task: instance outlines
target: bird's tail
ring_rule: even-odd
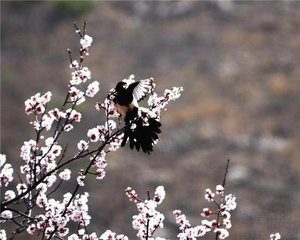
[[[153,151],[153,146],[158,139],[159,139],[158,135],[161,131],[160,129],[161,123],[154,118],[149,117],[149,115],[145,113],[145,116],[138,116],[138,109],[139,108],[135,107],[126,114],[125,120],[125,124],[124,137],[121,146],[123,147],[126,143],[129,138],[129,145],[132,150],[135,146],[138,152],[141,149],[146,153],[150,154],[151,151]]]

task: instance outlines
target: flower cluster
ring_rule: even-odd
[[[43,114],[45,110],[46,106],[46,105],[51,99],[52,93],[49,91],[42,95],[39,93],[36,94],[30,98],[25,101],[25,111],[28,115],[32,113],[39,114]]]
[[[275,234],[270,234],[270,240],[277,240],[281,239],[281,235],[278,233],[273,233]]]
[[[163,96],[158,97],[157,93],[155,93],[151,94],[148,100],[148,102],[149,108],[152,114],[152,115],[156,116],[157,119],[160,119],[161,115],[161,112],[166,109],[167,104],[171,101],[173,101],[177,99],[181,96],[181,92],[183,91],[183,87],[173,87],[170,89],[166,89],[164,92]]]
[[[43,231],[46,237],[51,236],[55,231],[55,235],[61,238],[67,236],[69,232],[69,229],[66,224],[70,221],[77,223],[79,227],[84,228],[90,223],[91,218],[88,213],[88,198],[89,194],[87,193],[81,194],[83,195],[78,194],[72,199],[72,194],[68,193],[64,194],[63,200],[59,201],[52,198],[50,199],[47,198],[44,191],[41,187],[37,201],[37,205],[45,211],[45,214],[39,214],[34,217],[35,221],[27,227],[27,232],[32,235],[37,231]],[[68,205],[66,210],[66,205]]]
[[[23,161],[20,167],[19,181],[12,189],[6,189],[13,180],[14,169],[11,164],[6,163],[6,156],[0,153],[0,182],[1,192],[4,193],[1,204],[0,223],[5,225],[8,221],[16,226],[15,230],[8,235],[4,229],[0,229],[0,239],[13,238],[16,233],[26,232],[31,235],[38,235],[48,239],[52,238],[74,240],[128,240],[127,236],[107,230],[99,236],[94,232],[89,233],[87,227],[91,221],[91,217],[88,212],[89,208],[88,203],[89,193],[82,191],[80,195],[77,190],[84,186],[87,174],[94,174],[99,181],[104,178],[106,174],[105,170],[107,166],[106,155],[120,148],[126,141],[125,127],[120,128],[112,118],[121,117],[110,94],[103,102],[96,105],[96,110],[104,110],[106,115],[106,122],[88,130],[86,140],[78,140],[77,145],[77,153],[70,157],[67,153],[67,147],[60,143],[62,133],[66,133],[74,129],[75,123],[81,122],[82,114],[75,108],[90,98],[94,97],[99,91],[100,82],[96,81],[91,81],[92,75],[88,67],[83,66],[84,59],[89,53],[93,38],[85,33],[85,23],[83,31],[79,30],[75,24],[76,31],[80,37],[80,57],[78,61],[73,60],[69,49],[71,77],[68,82],[67,96],[61,107],[49,109],[52,93],[49,91],[43,94],[37,93],[25,101],[25,112],[33,117],[31,122],[36,134],[36,138],[25,141],[21,148],[20,156]],[[209,232],[214,232],[218,239],[224,239],[228,237],[231,226],[231,216],[230,212],[236,208],[236,199],[234,195],[230,194],[225,195],[223,186],[218,185],[214,192],[206,188],[205,198],[208,202],[213,203],[216,209],[204,208],[201,214],[203,218],[200,225],[192,227],[186,216],[179,210],[174,211],[175,218],[181,232],[177,235],[180,240],[192,240],[205,235]],[[136,112],[137,116],[131,119],[130,130],[137,132],[139,119],[144,130],[151,126],[156,128],[155,134],[159,132],[161,114],[166,108],[168,103],[180,97],[183,88],[175,87],[165,90],[162,96],[154,92],[156,85],[153,78],[140,80],[138,99],[142,100],[148,93],[149,97],[144,107],[139,107]],[[158,228],[163,228],[165,216],[156,209],[164,201],[166,193],[163,186],[158,186],[151,199],[149,191],[147,200],[141,200],[133,188],[127,188],[126,193],[130,201],[134,202],[139,213],[133,216],[132,226],[137,232],[137,237],[142,240],[166,240],[165,238],[152,236]],[[59,194],[53,194],[64,184],[68,184],[72,177],[77,179],[75,188],[58,199]],[[69,164],[82,157],[87,159],[81,163],[88,165],[83,167],[75,178]],[[126,84],[125,88],[136,81],[134,75],[130,75],[128,79],[121,80]],[[279,233],[270,234],[270,240],[279,240],[281,237]],[[156,143],[158,138],[151,135],[151,143]],[[77,233],[71,233],[76,225]],[[141,133],[142,138],[146,137]]]
[[[195,226],[197,227],[192,227],[184,214],[182,214],[180,210],[176,210],[173,212],[176,218],[176,222],[179,226],[180,231],[182,232],[178,235],[179,239],[196,239],[203,236],[207,233],[212,231],[217,234],[220,239],[224,239],[228,237],[229,233],[228,229],[230,229],[232,225],[230,220],[231,216],[230,211],[234,210],[237,206],[236,201],[236,197],[231,194],[225,195],[223,186],[217,184],[215,193],[209,189],[206,189],[205,198],[208,202],[213,202],[217,208],[216,212],[209,208],[204,208],[200,216],[206,218],[201,221],[201,225]],[[214,215],[217,218],[213,218]]]
[[[95,232],[89,234],[85,232],[85,229],[80,229],[78,232],[78,234],[73,234],[68,237],[68,240],[128,240],[128,237],[122,234],[119,234],[119,235],[114,232],[110,231],[112,230],[106,230],[99,238]]]
[[[161,204],[165,197],[165,191],[163,185],[156,188],[153,199],[143,200],[139,199],[136,193],[133,189],[129,187],[126,189],[126,193],[130,201],[132,201],[135,203],[139,213],[138,215],[134,215],[132,224],[134,229],[138,231],[137,235],[141,240],[148,239],[152,239],[148,237],[152,237],[157,228],[163,228],[164,215],[155,209]]]
[[[9,183],[13,181],[13,169],[11,164],[7,163],[6,162],[6,156],[2,154],[0,154],[0,186],[8,186]]]

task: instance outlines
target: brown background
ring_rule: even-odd
[[[90,212],[93,218],[90,229],[100,234],[107,228],[135,239],[135,233],[131,227],[131,216],[137,212],[126,197],[123,189],[130,185],[146,198],[146,190],[154,190],[157,185],[164,185],[168,196],[160,208],[166,217],[164,230],[160,232],[162,237],[175,239],[178,232],[172,211],[178,208],[185,213],[193,224],[199,224],[201,209],[208,206],[204,199],[204,192],[207,187],[212,188],[222,181],[226,158],[232,159],[227,182],[227,191],[237,195],[238,207],[233,214],[233,225],[230,238],[239,240],[268,239],[270,233],[279,231],[285,240],[299,239],[300,214],[299,210],[300,194],[300,134],[300,3],[290,1],[240,2],[228,1],[202,2],[198,1],[158,2],[83,2],[65,1],[43,2],[1,2],[1,152],[7,154],[8,161],[20,165],[19,150],[23,142],[35,137],[29,125],[30,118],[24,112],[24,101],[36,92],[53,91],[52,107],[57,106],[63,101],[70,77],[69,62],[66,49],[71,47],[75,57],[78,46],[78,36],[74,33],[73,20],[79,25],[86,19],[88,23],[88,32],[94,39],[90,56],[85,63],[91,69],[93,79],[100,81],[100,95],[78,108],[83,114],[83,122],[71,133],[66,136],[64,143],[68,143],[70,151],[80,139],[85,139],[87,130],[102,122],[103,116],[94,109],[95,102],[103,100],[108,90],[120,80],[134,73],[138,79],[152,76],[156,80],[158,93],[162,93],[164,88],[174,86],[183,86],[185,90],[181,98],[169,106],[162,118],[162,128],[161,141],[151,156],[124,148],[107,156],[108,163],[107,176],[100,182],[89,177],[85,191],[90,191]],[[71,191],[72,185],[66,187],[61,191]],[[74,170],[86,166],[83,161]],[[203,239],[213,239],[212,234]]]

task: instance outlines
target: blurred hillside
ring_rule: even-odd
[[[300,157],[300,2],[293,1],[253,2],[216,1],[212,2],[189,1],[159,2],[87,2],[64,1],[42,2],[11,2],[1,2],[1,152],[7,154],[9,161],[19,164],[19,150],[24,141],[35,136],[28,123],[30,119],[24,112],[24,101],[36,92],[53,91],[53,106],[59,104],[65,97],[67,83],[70,78],[69,61],[66,49],[70,47],[75,53],[78,46],[78,36],[74,33],[73,20],[80,24],[86,19],[88,32],[94,39],[90,55],[85,63],[91,69],[93,78],[101,82],[101,91],[97,101],[103,100],[108,90],[115,86],[116,82],[134,73],[137,79],[153,77],[161,94],[166,87],[183,86],[185,91],[179,100],[171,104],[163,116],[161,140],[151,157],[125,148],[107,156],[109,164],[106,178],[101,182],[91,179],[87,187],[92,193],[90,198],[93,221],[91,229],[99,233],[108,228],[119,233],[123,233],[134,239],[135,233],[131,228],[131,216],[136,212],[122,190],[131,185],[141,194],[160,185],[165,185],[167,196],[162,211],[166,217],[164,237],[175,239],[178,232],[172,212],[177,207],[187,214],[193,224],[199,223],[201,209],[207,206],[204,197],[205,188],[212,188],[222,180],[227,157],[232,159],[227,184],[228,190],[237,196],[238,208],[233,217],[231,239],[247,240],[268,239],[270,233],[279,231],[285,240],[300,240]],[[66,140],[71,147],[86,136],[86,131],[100,122],[103,116],[94,109],[95,99],[80,109],[84,116],[83,125]]]

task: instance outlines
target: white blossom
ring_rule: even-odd
[[[88,149],[88,142],[84,141],[85,140],[80,140],[77,145],[77,147],[79,151],[83,151]]]
[[[69,180],[71,176],[71,172],[70,169],[64,169],[63,171],[59,173],[59,177],[63,180],[65,181]]]
[[[7,238],[6,231],[4,229],[0,229],[0,239],[2,240],[6,240]]]
[[[15,192],[11,190],[7,190],[4,195],[4,199],[7,201],[8,201],[15,198],[16,196]]]
[[[87,133],[87,135],[91,142],[97,142],[99,140],[100,136],[99,130],[96,128],[91,128],[93,129],[89,129]]]
[[[2,154],[0,154],[0,186],[8,186],[9,183],[13,181],[13,173],[14,171],[12,165],[8,163],[4,163],[6,162],[6,156]]]
[[[280,233],[273,233],[275,234],[270,234],[270,240],[277,240],[281,239],[281,237]]]
[[[0,216],[2,221],[2,219],[6,220],[11,219],[13,216],[12,211],[8,210],[3,210],[5,211],[2,211]]]
[[[83,49],[89,48],[91,45],[93,41],[93,38],[90,36],[86,34],[80,39],[80,43]]]
[[[99,82],[97,81],[93,81],[95,82],[90,83],[87,88],[86,92],[86,96],[91,97],[93,97],[98,93],[99,89]]]

